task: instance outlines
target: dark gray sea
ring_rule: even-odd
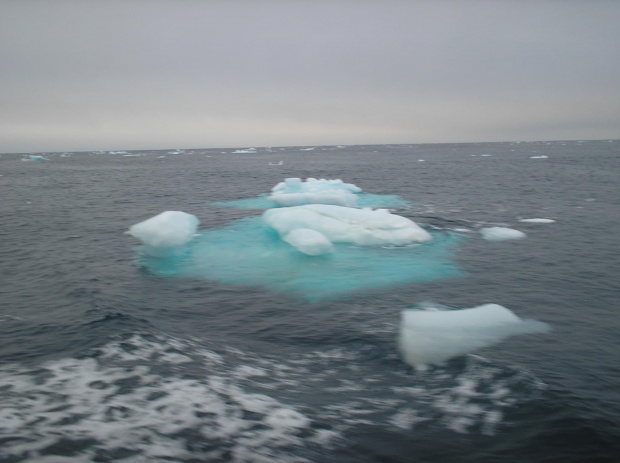
[[[551,142],[307,147],[77,153],[3,154],[0,158],[0,292],[0,462],[9,462],[521,462],[620,462],[620,140]],[[427,247],[416,276],[406,280],[374,267],[371,256],[354,271],[335,271],[325,264],[315,270],[327,283],[349,284],[346,291],[323,294],[324,285],[314,283],[316,291],[290,289],[297,270],[278,273],[279,260],[266,254],[251,282],[236,263],[242,254],[261,252],[261,245],[246,239],[236,224],[258,223],[262,210],[250,206],[288,177],[341,179],[375,195],[397,195],[402,202],[392,210],[433,232],[438,239]],[[427,304],[467,309],[487,303],[504,305],[520,317],[549,324],[550,332],[519,336],[417,372],[401,360],[396,343],[402,309]],[[166,210],[186,211],[200,218],[199,233],[235,236],[217,250],[200,254],[210,272],[187,272],[191,255],[172,263],[143,259],[138,241],[124,233],[132,225]],[[478,231],[495,225],[524,231],[526,239],[489,242]],[[312,257],[297,265],[312,277]],[[519,222],[531,218],[553,219],[553,223]]]

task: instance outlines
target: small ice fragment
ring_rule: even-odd
[[[198,228],[199,221],[196,216],[180,211],[165,211],[158,215],[130,227],[128,233],[141,241],[146,245],[156,248],[171,248],[184,245],[192,239]]]
[[[402,311],[398,346],[404,361],[417,369],[425,369],[427,365],[441,363],[451,358],[463,355],[494,344],[514,335],[547,332],[549,328],[547,324],[531,320],[523,320],[508,309],[498,304],[486,304],[477,307],[459,310],[414,310],[410,309]]]
[[[49,159],[43,156],[39,155],[29,155],[28,158],[22,158],[22,161],[33,161],[38,162],[45,161],[49,161]]]
[[[317,231],[311,229],[299,228],[290,232],[283,237],[283,240],[290,244],[301,252],[307,255],[315,256],[333,253],[334,249],[332,243],[324,235]]]
[[[520,231],[514,229],[502,227],[491,227],[480,229],[480,232],[485,240],[492,241],[502,241],[507,240],[522,239],[528,235]]]
[[[555,223],[555,220],[551,219],[543,218],[534,218],[530,219],[520,219],[519,222],[530,223]]]

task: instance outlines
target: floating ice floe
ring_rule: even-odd
[[[417,369],[424,369],[431,364],[439,364],[451,358],[464,355],[499,342],[513,335],[547,332],[549,328],[547,324],[532,320],[523,320],[508,309],[498,304],[486,304],[477,307],[460,310],[404,310],[401,315],[401,323],[398,344],[400,352],[405,362]]]
[[[299,228],[312,229],[324,235],[329,241],[339,243],[351,243],[364,246],[369,245],[404,245],[432,240],[432,235],[412,221],[404,217],[393,214],[386,210],[377,210],[357,209],[339,206],[318,204],[274,209],[266,211],[263,215],[263,219],[283,237],[292,231]]]
[[[129,233],[143,241],[145,245],[139,256],[140,265],[152,274],[167,277],[197,277],[228,284],[264,288],[280,293],[288,293],[312,302],[340,297],[355,291],[406,284],[416,284],[460,276],[462,272],[451,262],[452,250],[462,237],[449,233],[430,233],[409,219],[389,212],[385,209],[362,209],[326,204],[312,204],[277,208],[264,197],[235,202],[237,207],[255,208],[258,200],[272,205],[260,205],[267,210],[261,217],[251,217],[234,222],[223,228],[204,231],[193,240],[199,219],[181,212],[167,212],[132,227]],[[355,195],[361,188],[338,180],[288,179],[272,189],[278,194],[287,196],[305,188],[312,190],[306,194],[342,193]],[[378,202],[398,198],[387,195],[371,195],[364,199]]]
[[[38,162],[45,161],[49,161],[49,159],[43,156],[39,155],[30,155],[26,158],[23,158],[20,160],[25,161],[31,161]]]
[[[546,224],[551,223],[555,223],[556,221],[552,219],[542,218],[532,218],[530,219],[519,219],[519,222],[528,223],[544,223]]]
[[[546,159],[549,157],[545,155],[538,155],[536,156],[530,156],[530,159]]]
[[[490,227],[486,228],[483,228],[479,230],[485,240],[496,242],[498,241],[513,240],[526,238],[526,234],[518,230],[513,229],[504,227]]]
[[[198,226],[200,222],[196,216],[180,211],[165,211],[151,218],[131,226],[127,233],[140,240],[147,247],[147,251],[156,251],[167,250],[182,246],[189,242],[196,233]]]

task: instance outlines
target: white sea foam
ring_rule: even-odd
[[[345,242],[360,245],[403,245],[432,240],[432,236],[425,230],[412,221],[404,217],[390,213],[386,210],[363,210],[338,206],[314,204],[310,205],[267,210],[263,215],[263,219],[283,237],[297,228],[312,229],[322,234],[330,241],[336,243]]]
[[[134,335],[110,343],[98,349],[93,357],[55,359],[32,368],[13,364],[0,365],[0,438],[3,442],[1,456],[31,463],[43,461],[66,462],[104,461],[161,462],[219,461],[227,458],[232,461],[304,461],[300,456],[318,447],[319,451],[337,447],[350,428],[363,426],[375,431],[386,425],[402,432],[414,430],[422,423],[426,430],[450,429],[462,433],[492,433],[504,420],[503,410],[537,398],[544,386],[525,371],[492,365],[478,356],[470,356],[464,366],[455,370],[437,368],[422,375],[411,376],[389,364],[372,362],[358,349],[335,348],[304,353],[284,352],[277,357],[260,357],[234,349],[220,348],[219,353],[190,341],[150,335],[146,337]]]
[[[197,230],[199,224],[199,220],[196,216],[180,211],[166,211],[139,223],[131,226],[128,233],[143,242],[144,244],[153,248],[171,248],[184,245],[192,239]]]
[[[255,457],[234,461],[301,461],[288,453],[291,448],[305,445],[299,433],[313,434],[309,427],[311,422],[305,415],[269,396],[247,392],[229,379],[215,374],[186,378],[169,370],[165,376],[150,368],[155,364],[159,369],[178,364],[172,353],[180,344],[149,341],[137,336],[128,340],[107,345],[99,358],[64,359],[43,364],[37,372],[13,365],[0,368],[0,387],[4,392],[3,408],[0,412],[0,436],[12,436],[10,442],[4,446],[3,454],[26,457],[19,461],[37,462],[44,461],[47,453],[55,456],[48,461],[61,462],[91,461],[98,455],[126,455],[113,460],[159,462],[188,460],[215,461],[223,457],[224,452]],[[64,442],[65,448],[78,447],[57,455],[49,449]],[[125,355],[128,347],[133,351],[129,357]]]
[[[526,234],[518,230],[513,229],[504,227],[489,227],[487,228],[483,228],[479,230],[485,240],[496,242],[499,241],[512,240],[516,240],[526,238]]]
[[[549,157],[545,155],[537,155],[535,156],[530,156],[530,159],[546,159]]]
[[[497,304],[486,304],[474,308],[459,310],[406,310],[402,312],[401,324],[398,344],[403,359],[410,365],[423,370],[427,365],[441,363],[451,358],[463,355],[494,344],[513,335],[544,332],[549,329],[546,324],[529,320],[522,320],[507,308]]]

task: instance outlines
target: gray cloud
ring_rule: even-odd
[[[619,2],[415,1],[298,2],[294,1],[63,1],[49,2],[24,0],[0,3],[0,60],[2,67],[0,94],[0,151],[31,151],[332,144],[402,143],[620,137],[620,89],[616,82],[620,71]]]

